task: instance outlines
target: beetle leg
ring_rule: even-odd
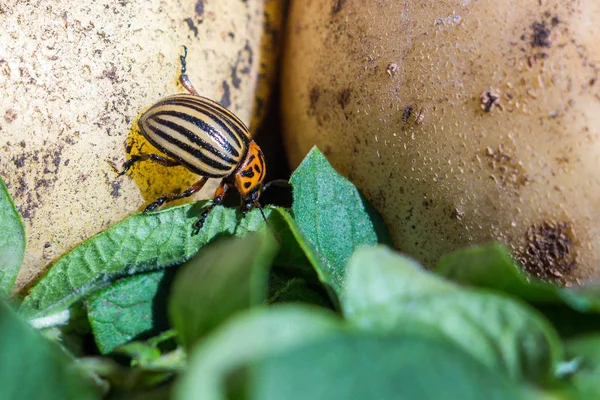
[[[193,86],[186,73],[186,67],[187,47],[183,46],[184,51],[184,55],[180,56],[181,68],[181,74],[179,78],[179,80],[181,84],[190,94],[195,95],[199,95],[198,93]]]
[[[122,165],[123,170],[119,172],[113,165],[113,167],[119,176],[124,175],[132,166],[134,164],[138,162],[144,161],[149,159],[162,165],[167,167],[178,166],[182,164],[177,161],[168,159],[156,154],[138,154],[134,155]]]
[[[229,188],[230,187],[226,181],[222,180],[216,189],[214,197],[212,203],[205,208],[201,214],[199,218],[194,225],[195,230],[193,234],[197,234],[202,227],[206,219],[209,214],[214,208],[222,203]]]
[[[204,177],[187,189],[181,193],[173,193],[167,194],[159,198],[155,201],[146,207],[144,211],[145,213],[153,211],[167,202],[188,197],[201,190],[209,178]]]

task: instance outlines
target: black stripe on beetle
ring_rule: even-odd
[[[218,170],[227,171],[231,168],[231,165],[229,166],[221,164],[214,160],[206,156],[199,151],[169,135],[159,129],[159,128],[148,125],[148,128],[159,137],[170,143],[175,145],[180,149],[188,153],[197,159],[211,167]],[[163,147],[155,144],[159,148]],[[178,158],[179,162],[183,159]],[[152,141],[150,137],[147,138]]]
[[[189,108],[208,117],[217,125],[236,143],[237,147],[242,147],[242,144],[239,139],[240,136],[245,137],[245,133],[239,129],[239,128],[226,119],[219,118],[219,116],[208,111],[203,108],[200,103],[180,101],[174,102],[176,101],[167,103],[165,104],[177,106],[185,108]],[[218,132],[220,130],[213,127],[213,129]],[[234,132],[232,131],[232,127],[236,131]],[[224,141],[226,139],[223,137]]]
[[[241,146],[239,139],[241,138],[246,145],[249,141],[247,127],[233,114],[223,108],[218,108],[199,97],[198,99],[190,98],[187,97],[166,103],[167,104],[179,105],[192,108],[208,116],[224,129],[231,139]],[[199,107],[200,109],[193,107],[195,106]],[[225,111],[227,114],[223,115]]]
[[[151,118],[153,120],[175,131],[183,136],[193,143],[197,144],[204,149],[220,157],[228,163],[235,164],[240,155],[238,151],[217,131],[208,125],[203,121],[184,113],[173,111],[161,111]],[[200,128],[204,131],[221,146],[223,150],[227,152],[231,157],[224,154],[221,150],[216,148],[211,144],[201,138],[193,132],[173,121],[166,120],[160,117],[165,115],[178,118],[191,123]]]
[[[209,99],[203,97],[197,96],[200,99],[190,98],[194,103],[199,104],[209,109],[218,115],[222,115],[228,119],[234,122],[237,127],[242,127],[244,131],[239,131],[237,132],[245,138],[249,140],[248,134],[248,130],[243,122],[233,113],[219,104]],[[199,99],[205,100],[201,102]]]

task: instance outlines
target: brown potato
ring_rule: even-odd
[[[544,279],[567,285],[600,276],[600,84],[598,77],[600,66],[600,2],[592,0],[570,1],[515,2],[507,0],[385,1],[295,0],[292,5],[284,57],[282,84],[283,108],[287,150],[295,166],[312,145],[317,145],[339,171],[351,179],[379,209],[391,230],[396,247],[432,267],[442,255],[461,247],[494,240],[506,243],[528,271]]]
[[[279,0],[243,2],[238,0],[177,2],[137,1],[118,2],[105,0],[85,3],[71,0],[50,1],[10,1],[0,6],[0,88],[3,94],[0,99],[0,174],[5,180],[26,225],[28,246],[25,262],[16,285],[22,287],[56,258],[78,243],[146,205],[164,193],[184,189],[199,178],[181,167],[168,169],[152,163],[145,163],[133,169],[129,177],[118,178],[108,162],[120,166],[126,159],[126,147],[132,152],[157,152],[137,131],[136,121],[142,111],[164,96],[184,91],[177,83],[183,44],[188,46],[188,74],[198,92],[229,108],[248,124],[252,119],[254,129],[263,114],[268,95],[269,81],[274,75],[275,42],[282,18],[282,6]],[[206,187],[196,198],[211,197],[215,184]]]

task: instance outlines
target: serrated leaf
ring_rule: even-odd
[[[188,349],[201,337],[238,311],[266,302],[268,272],[277,250],[277,245],[271,234],[265,232],[261,234],[252,234],[242,238],[225,238],[205,247],[189,262],[182,266],[175,279],[169,304],[169,316],[173,327],[177,331],[180,342]]]
[[[389,234],[380,217],[362,196],[354,185],[335,171],[318,149],[313,148],[305,158],[290,179],[294,192],[294,201],[292,209],[297,223],[307,241],[311,243],[325,268],[321,275],[323,282],[331,287],[339,294],[343,284],[344,268],[353,251],[360,245],[374,245],[380,242],[389,243]]]
[[[174,398],[179,400],[190,399],[216,400],[228,398],[226,378],[240,367],[254,360],[260,359],[268,355],[280,352],[303,343],[311,342],[340,329],[340,322],[334,315],[319,308],[291,305],[279,305],[266,308],[258,308],[252,309],[233,318],[217,329],[196,347],[191,354],[187,369],[175,387]]]
[[[0,398],[7,399],[99,399],[100,396],[89,382],[83,377],[74,361],[54,343],[46,339],[18,317],[4,302],[0,302],[0,346],[2,353],[0,360]]]
[[[361,248],[353,256],[347,268],[346,286],[342,303],[345,315],[358,326],[379,332],[402,331],[413,323],[439,331],[467,352],[487,366],[503,373],[516,380],[527,379],[536,383],[546,382],[552,379],[554,368],[563,354],[558,336],[550,324],[531,307],[499,294],[457,287],[422,269],[417,263],[386,248]]]
[[[106,354],[110,352],[116,347],[142,335],[157,334],[169,328],[166,313],[166,305],[167,285],[170,281],[166,269],[153,272],[142,274],[120,280],[109,287],[91,295],[88,301],[88,317],[97,346],[102,354]]]
[[[30,318],[39,317],[63,310],[115,279],[138,273],[157,270],[180,264],[189,259],[203,246],[218,235],[242,235],[250,231],[254,231],[265,224],[258,209],[247,213],[244,219],[236,209],[221,207],[215,208],[206,220],[204,228],[196,235],[192,234],[193,226],[204,203],[200,202],[167,209],[149,214],[137,213],[84,242],[56,262],[44,278],[34,286],[20,307],[21,314]],[[266,207],[265,214],[269,214],[271,209]]]
[[[534,277],[526,275],[520,267],[512,258],[507,248],[499,244],[492,243],[457,251],[442,258],[435,271],[440,275],[448,278],[456,282],[473,286],[496,289],[521,298],[529,302],[538,304],[547,303],[561,303],[581,312],[600,312],[600,284],[592,282],[575,288],[562,288],[542,281]]]
[[[24,226],[20,216],[13,203],[4,181],[0,177],[0,298],[5,298],[9,296],[24,258],[26,243],[26,239]]]

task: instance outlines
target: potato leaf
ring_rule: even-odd
[[[360,245],[374,245],[380,242],[390,243],[389,234],[381,218],[353,184],[336,172],[318,149],[313,148],[293,174],[290,180],[294,191],[294,202],[292,208],[296,222],[308,242],[312,245],[325,268],[321,276],[322,282],[330,286],[339,294],[342,286],[345,266],[353,251]]]
[[[327,282],[330,280],[328,267],[319,255],[317,250],[309,240],[305,236],[301,229],[288,212],[280,208],[273,211],[269,218],[269,224],[276,234],[281,240],[282,244],[274,262],[275,264],[291,274],[320,281],[323,285],[334,307],[338,307],[338,295]]]
[[[46,275],[32,288],[31,292],[24,300],[20,308],[22,315],[30,318],[39,317],[63,310],[114,280],[133,274],[161,269],[179,264],[191,258],[202,246],[218,236],[232,234],[241,235],[265,225],[259,210],[252,211],[243,218],[237,210],[223,207],[216,207],[206,220],[204,228],[196,235],[192,234],[193,226],[204,202],[169,208],[150,214],[137,213],[127,218],[114,226],[84,242],[57,261]],[[271,209],[267,208],[264,212],[268,215]]]
[[[2,353],[0,360],[0,385],[2,399],[99,399],[100,395],[78,369],[76,363],[60,348],[54,343],[45,338],[17,316],[4,302],[0,302],[0,346]]]
[[[491,371],[452,345],[417,336],[395,337],[363,332],[350,332],[346,331],[326,336],[317,342],[307,343],[280,353],[271,355],[248,366],[247,398],[264,400],[287,399],[291,400],[318,399],[339,400],[388,399],[420,400],[425,399],[526,399],[524,391],[504,377]]]
[[[157,271],[138,275],[118,281],[109,287],[91,295],[88,301],[88,317],[96,343],[101,353],[106,354],[112,351],[116,347],[137,338],[141,335],[157,334],[168,328],[166,312],[166,299],[167,285],[170,280],[166,276],[166,270]]]
[[[339,321],[330,313],[320,308],[292,305],[280,305],[267,308],[256,308],[235,317],[221,326],[196,346],[190,356],[187,370],[183,373],[175,389],[173,398],[178,400],[191,399],[213,400],[230,398],[227,394],[227,377],[232,373],[248,363],[293,347],[301,343],[310,342],[339,329]]]
[[[306,279],[281,273],[280,271],[272,271],[269,280],[269,304],[294,302],[295,303],[302,303],[316,305],[327,308],[334,308],[321,286],[317,286],[309,283]]]
[[[24,258],[26,243],[25,229],[22,220],[11,199],[4,181],[0,177],[0,297],[5,298],[9,296]]]
[[[586,284],[576,288],[561,288],[525,274],[519,265],[512,258],[509,251],[502,245],[493,243],[457,251],[442,258],[435,271],[439,274],[457,282],[473,286],[496,289],[521,298],[532,303],[561,303],[581,312],[600,312],[600,285],[593,283]]]
[[[212,244],[201,250],[197,256],[181,267],[173,284],[172,293],[169,304],[169,315],[173,328],[177,331],[179,340],[188,350],[201,337],[238,311],[264,303],[267,295],[268,272],[277,250],[276,242],[270,233],[263,232],[262,234],[254,234],[241,238],[227,238]]]
[[[254,310],[239,316],[214,332],[193,351],[188,368],[176,387],[174,398],[178,400],[196,399],[221,400],[228,398],[267,399],[365,399],[369,398],[434,399],[492,399],[525,398],[519,388],[500,375],[489,370],[450,343],[411,336],[385,336],[375,333],[350,330],[331,314],[305,306],[291,306],[287,305]]]
[[[489,367],[502,372],[515,380],[524,379],[537,383],[552,380],[554,369],[562,354],[558,335],[545,319],[533,309],[510,298],[493,293],[458,287],[424,270],[415,262],[386,248],[361,248],[353,256],[347,268],[346,286],[342,302],[345,315],[358,326],[380,332],[402,332],[412,325],[434,328],[454,342],[465,351]]]

